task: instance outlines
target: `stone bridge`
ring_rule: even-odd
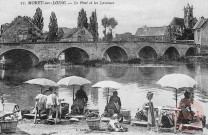
[[[127,59],[135,58],[148,59],[153,59],[157,58],[161,56],[168,55],[168,57],[175,55],[179,56],[177,57],[189,56],[194,54],[196,48],[194,44],[179,44],[175,43],[143,42],[124,42],[102,43],[76,43],[72,42],[62,43],[59,42],[55,43],[13,43],[15,44],[9,43],[0,43],[0,56],[11,57],[21,56],[22,57],[28,58],[32,61],[32,65],[36,65],[39,61],[40,62],[44,60],[48,60],[54,58],[58,58],[61,53],[65,53],[65,55],[72,54],[79,56],[84,60],[89,59],[87,60],[100,59],[113,59],[113,58],[122,60]]]

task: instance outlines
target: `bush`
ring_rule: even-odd
[[[87,66],[91,66],[95,67],[100,66],[104,64],[108,64],[111,62],[104,60],[106,59],[99,60],[101,59],[96,59],[94,60],[87,60],[82,63],[82,65]]]
[[[133,64],[140,64],[141,63],[141,59],[139,58],[133,58],[131,59],[130,59],[126,62],[124,63]]]
[[[49,64],[56,64],[60,63],[59,59],[57,58],[54,58],[50,59],[46,62]]]

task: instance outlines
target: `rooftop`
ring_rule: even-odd
[[[200,29],[208,20],[208,18],[201,17],[199,21],[197,21],[197,22],[193,28],[194,29]]]
[[[69,28],[63,27],[65,28],[62,28],[64,32],[64,36],[61,38],[65,38],[63,39],[71,37],[72,35],[78,31],[78,28]]]
[[[136,32],[135,36],[160,36],[165,35],[165,32],[167,28],[167,26],[161,27],[146,27],[146,26],[142,28],[138,28]]]
[[[180,25],[180,26],[184,25],[184,19],[182,18],[174,17],[170,24],[171,25]]]

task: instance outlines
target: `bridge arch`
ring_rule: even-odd
[[[139,58],[141,58],[143,60],[151,60],[152,59],[153,60],[157,58],[158,56],[158,55],[154,48],[150,46],[147,46],[143,47],[143,48],[139,50],[138,54]]]
[[[196,56],[196,50],[197,52],[196,48],[192,47],[191,47],[189,48],[188,48],[185,54],[185,56]]]
[[[123,48],[119,46],[113,46],[106,48],[103,52],[102,57],[103,55],[102,59],[103,58],[106,60],[114,62],[126,61],[128,59],[128,55],[127,51]]]
[[[85,62],[83,61],[89,60],[89,55],[86,51],[81,48],[77,47],[69,47],[71,48],[67,48],[58,54],[57,58],[61,59],[59,60],[65,60],[63,61],[69,62],[73,64],[79,64]]]
[[[166,59],[171,60],[176,60],[176,59],[181,57],[180,53],[175,47],[171,46],[172,47],[167,48],[164,53],[163,57]]]
[[[34,55],[36,54],[32,52],[29,50],[16,48],[14,49],[5,50],[5,51],[1,53],[0,58],[4,57],[5,61],[6,59],[6,64],[14,67],[29,67],[34,66],[38,64],[39,60],[38,56]]]

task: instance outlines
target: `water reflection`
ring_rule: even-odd
[[[107,74],[107,76],[114,79],[118,79],[124,76],[125,76],[125,75],[127,71],[128,67],[124,66],[121,67],[120,65],[119,69],[119,71],[117,66],[105,66],[104,69],[106,70]]]
[[[187,69],[191,71],[194,71],[195,69],[195,64],[186,64]]]
[[[106,70],[103,68],[90,68],[90,71],[86,78],[92,82],[92,84],[99,82],[100,81],[113,79],[109,77],[108,78]]]
[[[155,72],[154,68],[148,67],[142,67],[141,69],[140,67],[140,72],[141,72],[143,76],[148,77],[152,77],[152,76]]]
[[[90,70],[89,68],[82,66],[70,66],[70,67],[66,69],[66,73],[64,77],[71,76],[73,75],[82,77],[86,78],[86,77]]]
[[[20,69],[6,70],[0,70],[1,76],[1,81],[5,83],[7,85],[18,85],[23,84],[21,83],[30,79],[35,78],[44,77],[45,75],[44,70],[33,68],[29,68],[31,69],[18,70]]]
[[[90,95],[90,99],[95,106],[97,106],[98,102],[98,90],[94,88],[95,89],[92,88]]]
[[[5,76],[5,70],[0,70],[0,76],[1,80],[3,80]]]
[[[53,69],[41,69],[31,68],[27,70],[22,71],[18,70],[0,70],[0,92],[5,93],[6,97],[6,102],[14,102],[20,105],[21,108],[29,108],[34,106],[34,98],[40,91],[40,87],[31,85],[23,85],[22,82],[34,78],[40,77],[44,77],[52,80],[56,82],[62,78],[68,76],[75,75],[83,77],[91,81],[93,85],[99,81],[108,80],[113,80],[122,83],[122,88],[118,90],[118,95],[120,96],[123,108],[131,110],[132,116],[134,116],[136,111],[141,105],[146,98],[146,93],[151,90],[154,94],[153,103],[154,101],[155,106],[159,106],[168,105],[175,106],[175,99],[174,90],[170,89],[165,89],[155,85],[156,82],[162,77],[167,74],[174,73],[181,73],[189,75],[197,80],[198,83],[200,84],[194,92],[195,94],[195,99],[204,109],[206,114],[208,112],[205,108],[208,101],[208,96],[207,92],[208,86],[208,66],[193,64],[195,65],[165,66],[149,66],[141,65],[143,66],[133,65],[135,66],[122,65],[110,66],[106,65],[102,67],[92,67],[88,68],[81,66],[58,67]],[[89,99],[88,105],[91,106],[98,107],[101,113],[102,113],[107,102],[107,91],[104,89],[96,89],[86,85],[85,90]],[[73,94],[72,87],[67,87],[65,88],[59,88],[59,96],[65,99],[65,103],[66,102],[72,105],[72,100]],[[178,91],[178,102],[183,96],[183,91]],[[75,86],[75,92],[80,88]],[[112,95],[113,90],[110,91],[109,95]]]

